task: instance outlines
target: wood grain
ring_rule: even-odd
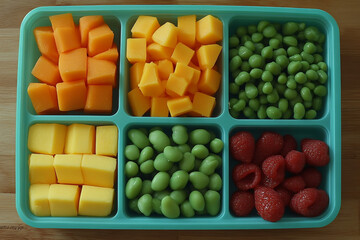
[[[224,239],[266,239],[270,236],[275,239],[326,239],[330,240],[340,239],[345,240],[360,239],[359,223],[360,177],[360,149],[359,145],[360,133],[360,84],[358,70],[360,63],[360,1],[356,0],[339,1],[335,0],[320,1],[306,0],[295,0],[291,1],[283,0],[208,0],[204,1],[196,0],[180,0],[176,1],[152,0],[151,4],[208,4],[265,6],[318,8],[329,12],[336,20],[340,28],[341,42],[342,99],[342,206],[338,217],[326,227],[318,229],[275,230],[207,231],[151,231],[109,230],[77,230],[55,229],[35,229],[24,224],[17,215],[15,206],[15,136],[16,86],[19,28],[23,17],[32,9],[39,6],[68,5],[117,4],[149,4],[146,0],[106,0],[102,1],[92,0],[77,1],[65,0],[50,0],[46,1],[36,0],[31,1],[23,0],[0,0],[0,7],[0,137],[0,239],[113,239],[117,238],[132,239],[176,239],[180,240],[197,239],[211,240]]]

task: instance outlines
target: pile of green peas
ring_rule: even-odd
[[[328,78],[327,73],[327,65],[322,57],[323,49],[322,45],[325,41],[325,35],[313,26],[307,26],[303,23],[288,22],[284,24],[272,23],[265,21],[260,21],[257,25],[241,26],[236,29],[236,33],[229,38],[230,56],[229,68],[231,77],[229,88],[230,93],[229,106],[230,114],[235,118],[284,119],[314,119],[322,108],[323,98],[327,93],[326,83]]]
[[[128,200],[128,206],[133,212],[147,216],[154,214],[162,215],[168,218],[189,217],[207,214],[213,216],[217,215],[220,211],[221,201],[220,191],[222,187],[222,179],[219,173],[221,168],[222,162],[221,154],[224,144],[222,140],[216,137],[213,132],[203,129],[196,129],[189,131],[185,126],[179,125],[174,125],[170,131],[165,131],[159,127],[154,127],[149,130],[144,128],[134,129],[130,129],[127,133],[129,144],[125,146],[124,153],[126,160],[124,171],[127,180],[125,188],[125,194]],[[171,135],[167,136],[166,132],[171,132]]]

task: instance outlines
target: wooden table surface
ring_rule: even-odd
[[[329,0],[325,1],[305,0],[282,1],[270,0],[224,0],[211,0],[201,1],[181,0],[177,1],[153,0],[152,4],[213,4],[291,7],[317,8],[329,12],[336,20],[340,28],[341,44],[342,101],[342,206],[337,218],[328,226],[318,229],[273,230],[205,231],[172,231],[92,230],[40,229],[35,229],[24,224],[18,216],[15,207],[15,128],[16,92],[19,28],[23,17],[32,9],[39,6],[66,5],[119,4],[148,4],[146,0],[106,0],[102,1],[90,0],[79,1],[61,0],[51,0],[47,1],[37,0],[0,0],[0,7],[0,239],[46,239],[50,238],[55,239],[101,239],[122,237],[128,239],[185,239],[268,239],[270,236],[275,239],[351,239],[360,239],[359,227],[360,205],[359,206],[360,194],[360,149],[359,145],[360,133],[360,81],[359,77],[360,55],[360,0]]]

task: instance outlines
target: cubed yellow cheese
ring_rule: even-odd
[[[48,197],[50,206],[51,216],[77,216],[78,210],[78,206],[80,193],[80,189],[78,185],[53,184],[51,184],[49,189],[49,193]]]
[[[67,127],[65,125],[57,124],[34,124],[29,128],[28,143],[28,147],[31,152],[35,153],[52,154],[63,153],[64,149],[65,140]]]
[[[115,125],[112,125],[108,126],[97,126],[96,129],[96,155],[116,156],[118,152],[118,130],[116,126]]]
[[[128,99],[132,114],[135,116],[142,116],[150,109],[151,105],[151,98],[149,97],[144,96],[141,91],[138,87],[137,87],[128,92]]]
[[[216,101],[215,97],[210,96],[200,92],[196,92],[194,95],[192,108],[192,112],[198,115],[205,117],[210,117],[212,113],[216,103]]]
[[[173,24],[169,22],[167,22],[161,26],[153,33],[152,38],[153,41],[165,47],[173,48],[176,46],[177,42],[177,27]]]
[[[88,155],[84,154],[81,165],[84,181],[84,185],[90,185],[102,187],[108,187],[112,188],[114,184],[115,178],[116,163],[116,159],[111,157],[96,155]]]
[[[186,78],[185,79],[186,81],[190,83],[191,82],[193,78],[194,72],[195,69],[190,67],[184,63],[178,62],[176,65],[174,72],[174,74],[180,77]]]
[[[160,25],[156,17],[148,16],[139,16],[133,26],[131,30],[132,36],[134,38],[146,38],[147,42],[150,42],[152,35],[156,29],[160,27]]]
[[[191,100],[189,96],[183,96],[185,97],[175,98],[171,99],[167,101],[167,105],[170,113],[172,117],[176,117],[188,113],[192,110],[192,104]]]
[[[207,69],[204,71],[202,71],[200,79],[198,83],[198,89],[202,92],[207,94],[210,95],[214,94],[219,88],[221,80],[221,74],[215,70],[213,69]]]
[[[196,22],[196,40],[202,44],[207,44],[216,43],[217,41],[221,41],[223,38],[223,26],[221,21],[217,18],[211,15],[208,15]]]
[[[128,38],[127,41],[126,56],[128,60],[130,63],[141,62],[145,62],[147,57],[146,52],[146,39],[144,38]]]
[[[176,74],[171,73],[167,82],[166,89],[167,92],[175,93],[178,96],[183,96],[185,93],[189,84],[189,81],[188,81],[184,78],[176,75]]]
[[[178,17],[178,41],[183,43],[190,47],[194,47],[195,43],[196,27],[196,16],[194,15],[188,15],[186,16],[182,16]]]
[[[92,186],[84,185],[82,188],[79,203],[79,215],[89,216],[93,216],[102,217],[107,216],[111,213],[113,205],[114,197],[114,188],[108,188]]]
[[[95,152],[95,127],[91,125],[81,124],[73,124],[68,126],[68,130],[67,132],[65,150],[64,152],[70,154],[91,154]]]
[[[47,184],[51,184],[56,183],[56,177],[53,165],[54,160],[52,155],[40,154],[31,154],[29,158],[29,175],[30,183],[33,184],[38,183]]]
[[[83,179],[81,169],[81,165],[82,155],[80,154],[56,154],[54,158],[54,167],[56,172],[57,180],[58,178],[58,183],[67,184],[83,184]]]
[[[157,66],[155,63],[151,62],[152,63],[145,63],[141,79],[139,84],[139,88],[144,96],[151,97],[155,97],[160,96],[164,91],[163,87],[162,89],[161,87],[161,83],[159,78]]]
[[[49,216],[51,215],[50,211],[50,207],[48,197],[49,189],[50,185],[48,184],[31,184],[29,190],[29,197],[30,209],[33,214],[37,216]]]
[[[172,51],[171,60],[175,63],[180,62],[186,64],[184,65],[188,65],[193,56],[195,52],[195,51],[184,44],[180,42],[176,44],[176,46],[173,52]]]
[[[203,70],[207,69],[208,68],[210,69],[214,67],[222,49],[222,46],[221,46],[217,44],[212,44],[208,45],[203,45],[198,49],[196,53],[200,68]]]
[[[166,97],[153,97],[151,103],[151,117],[168,117],[169,113],[168,107],[167,106],[167,102],[168,98]]]

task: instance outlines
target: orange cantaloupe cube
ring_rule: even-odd
[[[100,26],[90,30],[88,34],[88,53],[90,57],[94,56],[98,54],[108,50],[112,47],[114,38],[114,34],[113,32],[107,24],[104,24]]]
[[[210,44],[215,43],[222,40],[223,38],[223,26],[221,21],[217,18],[211,15],[208,15],[196,22],[196,41],[197,41],[202,44]]]
[[[210,117],[212,113],[216,103],[216,101],[215,97],[210,96],[206,94],[200,92],[196,92],[194,95],[192,103],[192,112],[204,117]]]
[[[140,82],[144,67],[145,63],[146,62],[138,62],[134,64],[130,67],[130,88],[131,90],[138,87],[138,85]]]
[[[188,15],[186,16],[182,16],[178,17],[178,26],[177,24],[178,30],[178,41],[183,43],[188,46],[188,47],[193,48],[195,44],[196,34],[196,16],[194,15]]]
[[[51,26],[47,26],[49,27],[39,27],[35,28],[33,32],[34,32],[35,39],[37,43],[38,48],[41,54],[56,64],[58,63],[59,55],[57,50],[54,36],[53,31]]]
[[[56,93],[56,89],[54,86],[48,85],[44,83],[30,83],[27,90],[29,96],[31,100],[33,106],[37,114],[40,114],[53,113],[58,111],[58,106]]]
[[[164,92],[160,95],[157,97],[168,97],[166,90],[167,81],[169,80],[162,80],[160,81],[161,85],[161,86],[164,90]]]
[[[178,96],[183,96],[185,93],[190,82],[188,81],[184,78],[172,73],[172,75],[171,73],[167,82],[166,89],[167,92],[174,93]]]
[[[88,88],[86,102],[84,109],[85,112],[96,113],[111,113],[112,109],[112,91],[113,89],[111,85],[88,85]]]
[[[114,88],[116,85],[115,77],[116,73],[116,64],[110,61],[94,59],[90,57],[88,57],[88,62],[87,69],[88,67],[87,76],[87,84],[92,85],[112,85]]]
[[[180,62],[178,62],[175,67],[174,75],[175,73],[177,76],[185,78],[189,83],[190,83],[193,77],[194,73],[194,69]]]
[[[84,16],[79,19],[79,25],[81,40],[81,46],[83,47],[87,47],[88,45],[88,37],[89,31],[104,24],[104,21],[103,16],[99,15],[95,15],[93,16]]]
[[[168,79],[170,74],[174,72],[174,68],[173,64],[170,60],[166,59],[165,59],[157,62],[158,68],[159,77],[161,80],[165,80]]]
[[[66,13],[64,14],[54,15],[49,17],[52,27],[53,31],[58,28],[62,28],[66,27],[75,28],[75,23],[74,25],[73,17],[71,13]]]
[[[170,99],[167,101],[167,105],[171,116],[173,117],[180,116],[184,114],[189,113],[192,109],[192,104],[191,100],[189,96],[186,96],[182,97]]]
[[[201,74],[201,71],[197,69],[194,69],[194,71],[193,78],[192,78],[190,83],[187,89],[188,93],[194,94],[196,94],[194,93],[198,91],[197,83],[198,84]]]
[[[176,48],[175,47],[177,43],[177,27],[173,24],[169,22],[167,22],[161,26],[153,33],[152,38],[153,41],[165,47],[174,48]]]
[[[87,49],[85,48],[79,48],[67,52],[61,53],[59,59],[59,66],[58,64],[60,74],[63,81],[73,81],[82,79],[86,79],[87,71]]]
[[[205,69],[209,69],[213,68],[217,60],[222,49],[222,46],[221,46],[217,44],[212,44],[208,45],[204,45],[199,48],[196,52],[197,58],[199,63],[199,67],[204,70]]]
[[[148,16],[139,16],[133,26],[131,30],[132,36],[134,38],[145,38],[148,43],[150,43],[152,39],[151,39],[153,34],[157,28],[158,29],[160,25],[156,17]]]
[[[219,88],[221,80],[221,74],[215,70],[213,69],[207,69],[203,71],[202,71],[199,82],[198,83],[198,90],[209,95],[213,95]]]
[[[59,110],[62,111],[68,111],[84,109],[86,101],[87,93],[87,89],[84,80],[78,80],[80,81],[62,82],[57,84],[56,87],[58,99]]]
[[[174,50],[173,48],[168,48],[156,43],[151,43],[151,44],[147,46],[147,56],[148,56],[150,61],[156,61],[166,59],[170,59],[171,56]]]
[[[59,27],[54,30],[54,37],[57,49],[59,53],[60,53],[72,50],[81,47],[79,35],[76,29],[75,28],[67,27]]]
[[[190,48],[184,44],[180,42],[176,45],[176,46],[171,56],[171,60],[175,63],[180,62],[186,65],[188,65],[192,58],[195,52],[195,51]]]
[[[95,59],[111,61],[112,62],[117,63],[117,62],[119,55],[117,47],[115,43],[113,43],[113,46],[108,50],[98,54],[93,57]]]
[[[141,62],[145,62],[147,58],[146,49],[146,39],[144,38],[129,38],[127,39],[126,56],[127,58],[130,63]]]
[[[40,56],[31,72],[33,76],[37,78],[40,81],[54,86],[59,82],[61,82],[61,79],[59,71],[58,66],[44,56]]]
[[[153,117],[168,117],[169,113],[168,107],[167,106],[167,102],[168,98],[166,97],[153,97],[151,100],[151,105],[150,116]]]
[[[149,97],[156,97],[162,94],[164,90],[161,86],[161,83],[159,78],[157,66],[155,63],[151,62],[152,63],[145,63],[143,70],[143,71],[140,82],[138,85],[143,95]]]
[[[128,99],[131,110],[131,113],[135,116],[142,116],[150,109],[151,105],[151,98],[143,95],[139,88],[135,88],[129,92],[128,93]]]

